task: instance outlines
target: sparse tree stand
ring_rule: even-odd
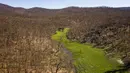
[[[46,69],[47,70],[51,68],[53,72],[54,73],[63,72],[61,71],[67,72],[68,67],[69,63],[68,65],[64,63],[68,63],[64,60],[65,58],[61,52],[61,48],[63,48],[60,43],[57,44],[53,43],[51,39],[43,35],[40,29],[39,29],[40,27],[35,25],[34,26],[27,25],[29,26],[23,25],[13,25],[10,23],[11,25],[7,26],[5,29],[1,28],[0,29],[1,30],[4,32],[0,33],[0,42],[1,40],[4,41],[0,43],[0,73],[46,73]],[[35,28],[33,27],[35,26],[38,28]],[[24,31],[23,28],[23,27],[25,27]],[[7,29],[6,30],[6,31],[3,30]],[[51,71],[50,69],[49,71]],[[57,45],[59,46],[56,46]]]

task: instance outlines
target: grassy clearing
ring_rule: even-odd
[[[66,48],[71,52],[72,52],[73,57],[74,61],[73,64],[76,66],[77,70],[78,73],[103,73],[107,71],[112,69],[116,69],[119,64],[113,61],[108,59],[105,55],[104,51],[100,49],[96,48],[95,48],[91,45],[89,45],[81,44],[77,42],[73,42],[67,39],[66,36],[66,35],[69,30],[69,28],[66,28],[62,31],[56,31],[56,34],[52,36],[52,39],[57,41],[63,43]]]

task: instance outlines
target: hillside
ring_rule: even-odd
[[[48,71],[56,72],[60,73],[60,71],[69,73],[67,72],[73,71],[74,67],[72,64],[72,59],[62,53],[64,51],[58,50],[64,48],[66,48],[59,43],[58,43],[52,40],[51,37],[59,28],[70,28],[70,32],[66,35],[69,40],[79,42],[85,44],[85,43],[89,43],[93,45],[96,47],[104,49],[106,51],[106,55],[111,58],[112,57],[116,57],[120,58],[124,61],[125,65],[125,66],[129,66],[130,62],[130,37],[129,39],[130,33],[130,11],[128,7],[126,9],[125,7],[121,8],[101,7],[89,8],[71,7],[60,9],[50,9],[34,7],[34,8],[27,9],[19,7],[12,7],[4,4],[0,4],[0,42],[1,40],[0,47],[0,51],[1,49],[0,56],[0,73],[5,70],[6,71],[10,71],[10,73],[17,73],[20,69],[20,72],[24,71],[27,73],[33,71],[37,72],[35,73],[42,72],[44,73]],[[8,72],[3,72],[6,73]]]

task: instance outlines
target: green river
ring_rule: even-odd
[[[72,53],[72,57],[74,61],[73,63],[76,68],[77,72],[78,73],[103,73],[110,70],[114,69],[118,69],[118,66],[120,66],[120,64],[113,60],[108,59],[105,55],[104,51],[102,49],[96,48],[89,44],[83,44],[76,42],[71,41],[67,39],[66,35],[69,30],[69,28],[66,28],[62,31],[56,31],[56,35],[55,33],[52,37],[52,39],[57,41],[63,44],[67,49],[69,51]]]

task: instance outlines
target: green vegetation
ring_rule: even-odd
[[[119,64],[113,61],[108,59],[105,55],[104,51],[100,49],[96,48],[95,48],[91,45],[79,44],[81,43],[69,41],[66,36],[66,35],[69,30],[69,28],[66,28],[62,31],[56,31],[56,34],[52,36],[52,39],[57,41],[63,43],[66,48],[71,52],[72,52],[74,62],[73,63],[76,67],[77,72],[80,73],[103,73],[109,70],[116,69]]]

